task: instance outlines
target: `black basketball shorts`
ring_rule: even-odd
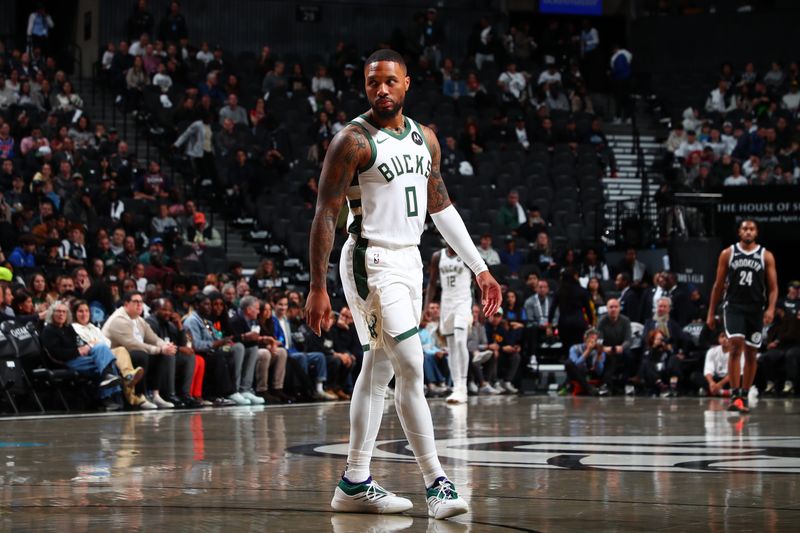
[[[762,343],[763,317],[763,309],[757,308],[739,306],[726,304],[723,310],[723,321],[726,334],[729,338],[736,337],[742,337],[747,345],[756,348],[760,347]]]

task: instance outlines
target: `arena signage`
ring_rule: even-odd
[[[723,192],[722,201],[716,205],[717,230],[720,235],[728,234],[733,238],[735,226],[744,218],[753,218],[759,225],[760,234],[768,237],[770,241],[796,240],[796,231],[797,225],[800,221],[800,193],[796,187],[790,186],[747,186],[745,187],[727,187]]]
[[[541,13],[563,14],[582,15],[593,15],[598,16],[602,15],[602,0],[540,0],[539,8]]]
[[[684,473],[707,473],[800,474],[800,437],[694,436],[640,436],[590,437],[552,436],[546,437],[511,436],[507,437],[477,437],[436,440],[439,457],[476,466],[536,469],[595,470]],[[374,460],[412,462],[414,456],[405,440],[378,441],[373,456]],[[308,455],[346,457],[348,452],[347,443],[326,443],[297,447],[290,451]]]

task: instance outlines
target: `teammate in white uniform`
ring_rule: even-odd
[[[426,304],[433,300],[438,284],[441,288],[439,333],[446,338],[451,376],[453,383],[453,393],[445,400],[449,403],[467,403],[467,381],[469,358],[467,343],[468,332],[472,321],[472,273],[452,248],[448,247],[434,253],[430,261],[429,284],[426,294]]]
[[[350,208],[349,238],[342,250],[340,272],[345,295],[353,313],[356,330],[365,351],[363,365],[354,388],[350,411],[351,432],[347,466],[330,505],[337,511],[377,513],[398,513],[412,508],[410,500],[391,494],[371,479],[370,463],[382,416],[386,386],[395,375],[395,405],[401,424],[424,478],[429,517],[444,518],[468,512],[468,506],[443,471],[436,450],[430,411],[424,395],[422,347],[417,332],[422,307],[422,266],[418,245],[428,211],[443,236],[477,277],[486,315],[491,315],[500,305],[500,288],[481,259],[461,219],[449,199],[440,172],[440,148],[434,133],[401,114],[410,81],[402,57],[392,50],[378,50],[365,63],[365,87],[371,109],[340,131],[330,144],[321,173],[316,211],[310,234],[310,287],[305,311],[309,326],[319,334],[322,319],[331,313],[326,280],[337,217],[345,198]]]

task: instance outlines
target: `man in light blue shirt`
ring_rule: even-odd
[[[605,384],[599,390],[588,383],[588,379],[603,377],[605,359],[599,339],[599,332],[594,328],[589,328],[584,334],[584,343],[573,345],[569,351],[569,360],[564,364],[569,380],[578,382],[584,391],[590,395],[607,395],[609,391]]]

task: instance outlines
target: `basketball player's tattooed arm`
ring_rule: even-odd
[[[438,268],[441,251],[436,251],[431,256],[429,268],[429,283],[426,290],[424,305],[427,309],[428,304],[432,302],[438,289],[439,275],[439,268]]]
[[[731,248],[729,247],[722,251],[719,257],[716,278],[711,292],[707,317],[706,324],[710,331],[716,330],[716,323],[715,314],[723,293],[728,272],[728,265],[730,261],[731,253]]]
[[[327,273],[337,220],[344,201],[346,192],[358,168],[366,163],[371,158],[371,150],[363,132],[356,125],[346,127],[333,138],[324,161],[319,183],[315,215],[311,226],[309,248],[310,278],[310,289],[306,307],[306,319],[309,326],[319,335],[322,318],[330,314],[330,303],[326,288]]]
[[[775,259],[773,254],[767,250],[764,254],[764,259],[766,271],[767,294],[768,298],[767,307],[764,313],[763,318],[764,325],[770,325],[774,319],[775,310],[778,297],[778,286]]]
[[[443,210],[448,207],[451,203],[447,190],[440,172],[441,154],[440,146],[436,136],[429,128],[423,126],[422,130],[431,153],[431,171],[428,179],[427,194],[428,198],[427,205],[429,214],[436,213]]]

